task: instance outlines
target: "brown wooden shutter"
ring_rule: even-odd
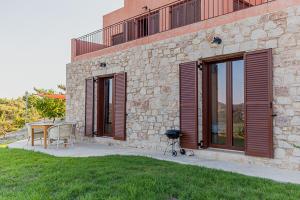
[[[247,155],[273,158],[273,143],[272,102],[272,49],[263,50],[247,53],[245,55],[245,107],[246,115],[245,119],[246,123],[246,153]]]
[[[209,69],[209,64],[205,63],[202,63],[202,135],[203,147],[201,148],[208,148],[209,141],[208,137],[209,123],[209,102],[208,98],[209,82],[209,72],[208,67]]]
[[[112,36],[112,44],[113,46],[116,45],[124,43],[124,33],[122,32],[123,33],[116,34]]]
[[[158,12],[151,14],[149,17],[149,35],[151,35],[159,32],[159,12]]]
[[[126,73],[117,73],[119,74],[115,74],[114,79],[114,139],[121,140],[126,140]]]
[[[182,135],[180,139],[181,146],[182,148],[197,149],[198,147],[198,75],[197,62],[191,62],[187,63],[180,64],[180,104],[180,128]]]
[[[186,13],[185,15],[186,7],[186,3],[181,3],[181,4],[173,6],[172,5],[171,12],[171,27],[174,28],[180,27],[185,25],[185,19]]]
[[[187,2],[186,3],[186,23],[184,24],[190,24],[200,21],[200,0],[191,0]]]
[[[124,24],[124,31],[125,29],[124,33],[125,35],[124,38],[126,39],[126,43],[128,41],[134,40],[136,36],[136,29],[135,20],[131,20],[125,23]]]
[[[94,128],[94,78],[88,78],[90,79],[86,79],[86,86],[85,105],[85,135],[88,136],[93,136]]]

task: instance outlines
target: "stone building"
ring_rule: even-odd
[[[196,155],[206,158],[252,163],[289,169],[300,170],[300,2],[296,0],[206,0],[202,1],[196,0],[125,0],[124,7],[104,16],[104,29],[72,40],[72,62],[67,65],[67,120],[75,120],[79,123],[77,133],[84,139],[94,142],[142,148],[161,150],[167,146],[166,130],[175,128],[181,130],[181,147],[188,149],[193,149]]]

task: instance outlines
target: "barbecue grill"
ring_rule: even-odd
[[[177,156],[177,152],[175,148],[175,147],[178,142],[179,145],[179,139],[182,134],[181,134],[180,130],[167,130],[165,134],[168,138],[168,144],[165,150],[164,155],[165,155],[170,145],[171,147],[171,152],[174,157]],[[185,154],[185,150],[184,149],[180,149],[180,153],[183,154]]]

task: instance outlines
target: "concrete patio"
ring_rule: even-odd
[[[224,170],[224,171],[233,172],[245,175],[269,179],[280,182],[289,183],[293,183],[300,184],[300,171],[295,171],[285,170],[269,167],[265,167],[256,165],[244,164],[240,164],[233,162],[229,162],[205,159],[198,156],[185,156],[179,155],[176,157],[172,157],[171,154],[164,155],[163,152],[145,150],[141,149],[131,148],[127,148],[115,146],[111,146],[91,143],[92,144],[76,143],[73,147],[65,148],[62,147],[57,150],[55,146],[51,146],[45,150],[38,140],[36,144],[33,148],[30,144],[27,144],[27,140],[22,140],[11,144],[7,147],[14,149],[22,149],[45,153],[51,155],[58,157],[86,157],[97,156],[120,155],[143,156],[152,158],[160,160],[164,160],[178,163],[199,166],[215,169]]]

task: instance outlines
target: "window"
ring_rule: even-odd
[[[137,37],[139,38],[144,37],[148,35],[148,18],[147,16],[143,16],[137,19]]]
[[[200,13],[201,7],[200,9],[201,3],[200,5],[200,0],[187,0],[182,3],[174,5],[171,6],[171,27],[174,28],[175,28],[190,24],[200,21]]]
[[[94,116],[95,131],[94,131],[97,136],[104,136],[113,137],[114,135],[113,129],[114,125],[114,110],[115,112],[114,106],[115,108],[114,101],[115,96],[114,93],[114,88],[113,86],[115,81],[114,79],[114,75],[103,77],[96,77],[95,87],[94,102],[95,102],[94,107],[94,112],[95,118]]]
[[[180,80],[179,84],[180,96],[179,102],[180,114],[181,146],[184,148],[197,149],[199,145],[204,148],[211,147],[244,151],[246,155],[274,158],[273,131],[273,117],[276,116],[273,112],[273,79],[272,75],[273,71],[273,58],[272,49],[265,49],[244,53],[238,53],[230,55],[224,55],[213,58],[208,58],[204,59],[200,62],[193,62],[183,63],[179,65],[179,74]],[[201,65],[202,85],[202,89],[198,88],[199,63]],[[199,117],[199,110],[202,106],[202,117]],[[203,98],[200,106],[198,98]],[[199,128],[203,128],[201,132],[197,132]]]
[[[116,74],[93,77],[86,80],[86,87],[85,110],[85,136],[103,136],[112,137],[118,140],[126,140],[126,72],[122,72]]]
[[[245,145],[244,110],[244,61],[240,59],[238,60],[232,60],[223,62],[211,63],[209,66],[209,82],[210,116],[210,145],[213,147],[220,147],[239,150],[243,150]]]
[[[121,44],[125,42],[124,37],[124,33],[122,32],[123,33],[116,34],[112,36],[112,43],[113,47],[115,45]]]
[[[146,15],[136,19],[137,23],[137,37],[139,38],[154,34],[159,32],[159,11],[151,13],[148,15]]]
[[[106,78],[108,79],[104,79],[104,96],[103,94],[104,102],[104,114],[103,112],[104,118],[103,122],[104,124],[104,135],[107,136],[113,136],[112,127],[113,120],[112,122],[113,116],[113,79],[111,78]],[[99,106],[101,106],[100,104]]]

